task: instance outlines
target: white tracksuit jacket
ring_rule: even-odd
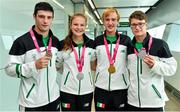
[[[30,33],[28,32],[15,40],[13,44],[9,53],[9,63],[8,61],[9,66],[10,67],[6,68],[6,73],[10,76],[18,78],[20,78],[19,97],[19,103],[21,106],[28,107],[37,107],[42,106],[54,101],[55,100],[60,96],[59,91],[58,85],[56,81],[56,76],[57,74],[55,66],[56,53],[58,52],[58,48],[59,40],[54,36],[53,35],[51,31],[50,30],[49,36],[52,36],[52,46],[51,51],[52,49],[52,54],[51,65],[48,65],[48,68],[37,70],[35,66],[35,61],[45,55],[46,52],[37,52],[36,48],[31,37]],[[45,49],[42,39],[42,35],[40,35],[36,32],[33,30],[39,46],[41,50]]]
[[[155,57],[155,62],[154,66],[150,69],[147,65],[148,64],[144,63],[139,57],[138,58],[134,52],[134,47],[136,42],[134,37],[132,41],[132,46],[128,48],[128,67],[130,75],[130,86],[128,90],[128,104],[132,105],[136,107],[149,108],[163,107],[168,99],[164,89],[164,76],[170,76],[175,74],[177,66],[177,62],[176,61],[172,56],[166,42],[162,40],[154,38],[152,40],[152,45],[150,49],[149,54]],[[146,48],[146,52],[148,49],[148,45],[150,36],[147,32],[147,36],[144,40],[143,43],[143,47]]]

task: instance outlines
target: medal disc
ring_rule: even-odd
[[[78,73],[76,77],[77,77],[78,80],[82,80],[84,78],[83,73]]]
[[[52,53],[49,49],[46,53],[46,56],[51,57],[52,57]]]
[[[141,50],[138,54],[138,57],[141,59],[143,59],[146,54],[146,51],[145,50]]]
[[[111,74],[116,72],[115,66],[114,65],[110,65],[108,69],[108,72]]]

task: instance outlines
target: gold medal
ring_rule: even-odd
[[[116,72],[116,69],[114,65],[112,64],[111,64],[108,69],[108,72],[111,74]]]

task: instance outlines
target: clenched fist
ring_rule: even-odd
[[[49,62],[49,59],[50,61],[52,57],[52,53],[50,51],[48,52],[44,55],[44,56],[37,60],[36,59],[35,65],[37,69],[47,68],[46,67],[48,66]]]

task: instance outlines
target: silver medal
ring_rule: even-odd
[[[76,77],[77,77],[78,80],[82,80],[84,77],[83,73],[78,73]]]
[[[138,54],[138,57],[141,59],[143,59],[146,54],[146,51],[145,50],[141,50]]]

